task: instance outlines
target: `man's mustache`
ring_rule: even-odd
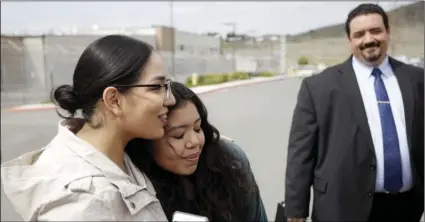
[[[361,51],[362,50],[367,49],[373,47],[380,47],[381,43],[379,41],[375,41],[373,42],[367,43],[362,45],[359,47]]]

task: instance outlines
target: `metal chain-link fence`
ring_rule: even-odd
[[[71,84],[74,69],[79,57],[87,45],[101,36],[47,36],[45,37],[2,37],[1,44],[1,83],[2,107],[14,106],[18,105],[34,103],[47,102],[52,88],[61,84]],[[163,59],[172,77],[177,81],[184,82],[192,73],[196,73],[200,75],[214,73],[219,73],[237,71],[271,71],[279,73],[281,59],[278,54],[265,54],[259,49],[254,49],[247,52],[242,52],[231,55],[224,53],[224,55],[211,55],[203,56],[177,52],[173,54],[170,52],[159,52]],[[148,36],[132,36],[150,44],[155,46],[155,38]]]

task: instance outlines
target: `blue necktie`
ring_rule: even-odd
[[[403,186],[401,158],[397,133],[396,127],[392,112],[391,106],[387,92],[383,81],[381,75],[383,74],[379,68],[374,68],[371,74],[375,77],[374,86],[375,90],[380,114],[382,133],[383,133],[384,155],[384,188],[389,192],[399,192]]]

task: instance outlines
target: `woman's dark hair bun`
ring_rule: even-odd
[[[79,103],[77,94],[76,94],[71,85],[61,85],[54,90],[51,96],[51,101],[64,110],[66,110],[71,116],[67,117],[69,118],[74,116],[78,110],[82,108],[82,105]],[[63,117],[65,116],[60,115]]]

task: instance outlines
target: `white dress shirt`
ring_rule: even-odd
[[[376,192],[387,192],[384,187],[384,155],[383,138],[380,115],[374,85],[375,77],[371,74],[374,67],[367,66],[353,56],[352,63],[353,67],[359,86],[368,120],[368,124],[370,129],[377,161]],[[389,98],[397,132],[401,157],[402,169],[403,186],[400,192],[404,192],[410,190],[412,186],[412,177],[410,157],[407,138],[405,117],[403,101],[401,91],[396,77],[389,63],[388,55],[383,62],[378,67],[382,72],[382,78]]]

